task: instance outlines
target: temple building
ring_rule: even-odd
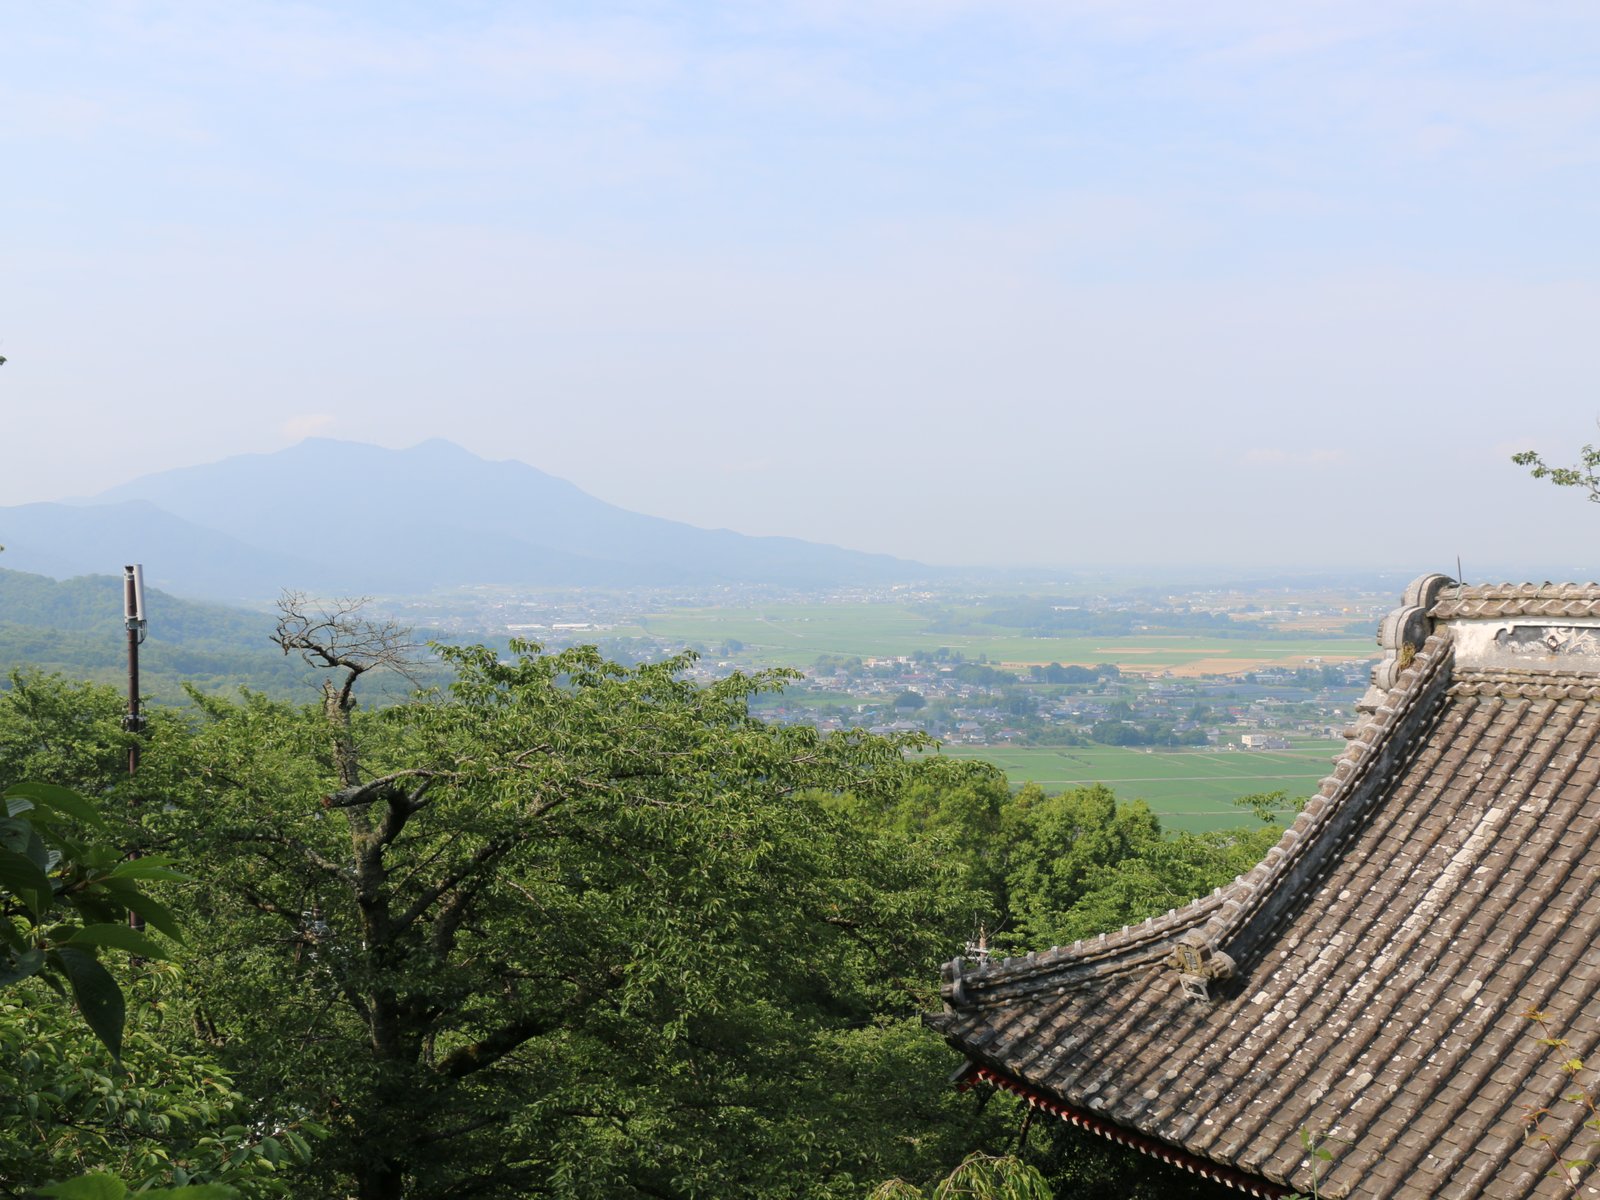
[[[1002,961],[955,960],[943,969],[944,1012],[927,1019],[966,1057],[961,1082],[1007,1088],[1052,1115],[1258,1196],[1514,1198],[1600,1196],[1600,1032],[1600,585],[1462,586],[1438,574],[1417,579],[1379,629],[1383,654],[1336,769],[1261,864],[1211,895],[1116,934]]]

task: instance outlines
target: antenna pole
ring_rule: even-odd
[[[144,639],[147,624],[144,608],[142,564],[125,565],[124,591],[125,623],[127,637],[128,675],[127,711],[123,721],[123,728],[132,735],[128,750],[128,771],[130,778],[136,775],[140,764],[141,744],[139,736],[145,726],[140,703],[139,672],[139,647]],[[135,930],[142,930],[144,923],[139,914],[129,911],[127,924]],[[131,795],[131,804],[138,805],[137,792]],[[139,852],[135,850],[132,857],[139,857]]]
[[[139,671],[139,647],[144,637],[146,623],[142,611],[142,568],[128,564],[125,568],[124,588],[128,667],[127,712],[123,722],[125,730],[137,734],[142,730],[144,724],[140,704]],[[128,769],[130,776],[136,775],[140,759],[139,741],[134,740],[129,747]]]

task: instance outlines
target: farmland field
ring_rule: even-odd
[[[810,666],[819,655],[858,656],[902,656],[946,647],[974,659],[984,655],[993,663],[1016,665],[1057,663],[1088,666],[1112,662],[1124,670],[1192,675],[1237,673],[1268,665],[1301,666],[1313,657],[1326,662],[1372,658],[1371,638],[1308,632],[1304,638],[1221,638],[1198,635],[1140,633],[1125,637],[1053,637],[1029,636],[965,621],[953,632],[910,605],[860,603],[824,605],[774,605],[753,609],[699,608],[651,614],[634,625],[617,626],[617,636],[646,636],[709,645],[733,639],[743,645],[733,658],[753,665]]]
[[[1164,830],[1192,832],[1250,824],[1255,817],[1231,803],[1238,795],[1283,790],[1293,799],[1310,796],[1331,769],[1333,757],[1345,750],[1344,740],[1296,740],[1288,751],[1235,751],[1211,749],[1144,749],[1136,747],[954,747],[941,752],[952,757],[985,759],[1002,768],[1014,786],[1033,780],[1050,792],[1101,782],[1113,789],[1120,800],[1144,799],[1160,819]]]

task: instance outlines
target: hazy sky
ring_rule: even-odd
[[[1327,564],[1432,569],[1513,566],[1531,575],[1595,575],[1600,509],[1531,482],[1506,459],[1524,445],[1566,459],[1600,430],[1600,8],[1588,1],[794,0],[787,2],[178,4],[0,2],[0,349],[0,505],[86,493],[150,470],[282,447],[310,433],[400,446],[443,435],[488,458],[521,458],[623,506],[706,525],[804,537],[949,563]]]

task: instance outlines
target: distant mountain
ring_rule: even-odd
[[[285,586],[328,592],[422,593],[443,586],[478,583],[578,586],[767,582],[789,585],[866,583],[926,577],[930,569],[911,562],[788,538],[747,536],[634,513],[596,499],[574,485],[518,461],[486,461],[447,441],[433,440],[402,451],[327,439],[309,439],[282,452],[241,456],[145,476],[77,504],[39,504],[0,509],[0,543],[7,545],[6,566],[60,576],[144,561],[153,582],[182,593],[232,599],[266,599]]]
[[[152,566],[151,581],[192,595],[241,600],[275,597],[288,580],[311,579],[322,570],[313,559],[277,552],[182,519],[142,499],[113,503],[85,504],[39,503],[0,509],[0,544],[6,547],[0,562],[10,568],[63,579],[117,571],[126,563],[147,562]]]

